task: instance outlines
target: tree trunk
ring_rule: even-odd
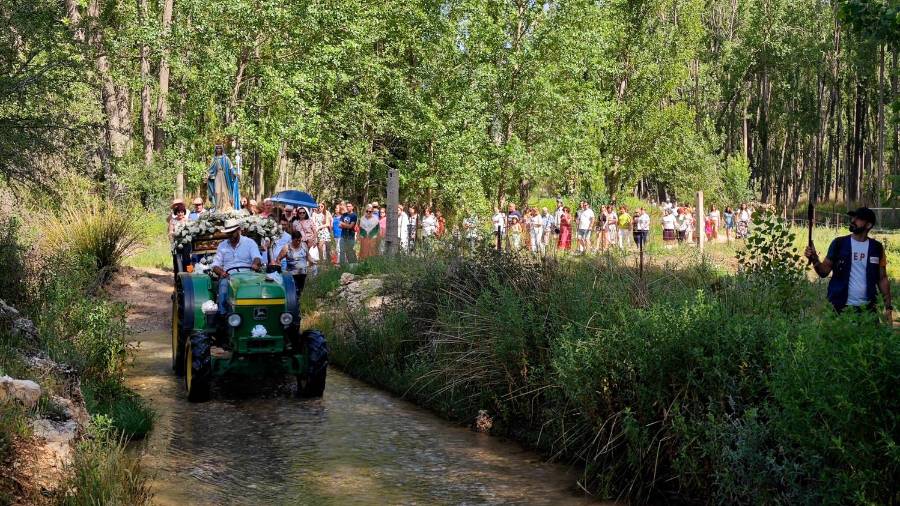
[[[154,149],[158,152],[162,152],[165,148],[165,123],[168,118],[168,94],[170,73],[169,62],[169,47],[174,0],[164,0],[162,16],[162,31],[161,36],[163,44],[159,70],[159,87],[157,100],[156,117],[156,123],[154,133]],[[183,170],[180,183],[183,188]]]
[[[276,162],[277,180],[275,191],[277,192],[282,190],[287,186],[286,169],[287,162],[286,151],[287,144],[285,140],[281,140],[278,154]]]
[[[151,124],[151,104],[150,75],[149,48],[147,44],[143,43],[140,49],[140,76],[142,85],[141,94],[141,116],[144,150],[144,162],[145,168],[152,165],[154,152],[153,149],[153,128]],[[148,12],[147,0],[138,0],[138,13],[141,25],[147,24]]]
[[[103,38],[99,20],[100,9],[99,0],[91,0],[88,4],[84,19],[79,8],[79,0],[65,0],[66,12],[73,30],[73,35],[77,42],[84,43],[90,47],[94,54],[94,64],[100,80],[101,99],[105,117],[105,134],[108,151],[114,158],[123,156],[128,147],[129,139],[126,132],[131,129],[122,125],[122,118],[129,116],[120,112],[120,107],[127,107],[127,104],[119,104],[119,94],[111,75],[110,65],[103,42]],[[105,169],[106,175],[111,178],[111,169]],[[109,163],[104,166],[110,167]]]
[[[231,125],[234,120],[234,110],[236,109],[240,93],[240,89],[242,85],[244,73],[249,60],[250,48],[244,48],[239,55],[238,58],[237,66],[234,83],[226,111],[226,116],[225,121],[226,127]]]

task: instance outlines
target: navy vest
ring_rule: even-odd
[[[851,235],[835,238],[829,249],[827,257],[833,262],[833,274],[828,286],[827,298],[836,308],[841,309],[846,306],[848,298],[850,273],[852,264],[852,256]],[[866,289],[868,302],[872,304],[876,303],[878,282],[880,279],[880,265],[883,260],[884,250],[883,246],[879,241],[869,238],[869,247],[866,262]]]

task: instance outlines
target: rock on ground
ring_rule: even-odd
[[[33,409],[37,404],[41,395],[41,388],[36,382],[29,380],[21,380],[12,378],[8,376],[2,376],[0,379],[0,401],[15,400],[19,402],[28,409]]]

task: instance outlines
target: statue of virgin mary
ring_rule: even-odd
[[[216,144],[212,163],[209,168],[208,179],[208,195],[214,210],[219,212],[240,209],[239,183],[239,173],[225,152],[222,144]]]

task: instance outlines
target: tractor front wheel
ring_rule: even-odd
[[[186,340],[184,355],[185,383],[188,400],[192,402],[204,402],[210,398],[211,365],[210,349],[211,343],[210,337],[203,333],[196,333]]]
[[[322,397],[325,387],[328,362],[328,346],[324,335],[321,331],[315,330],[307,330],[301,336],[301,341],[306,345],[308,360],[308,369],[306,374],[297,375],[298,388],[297,392],[300,397],[313,398]]]

